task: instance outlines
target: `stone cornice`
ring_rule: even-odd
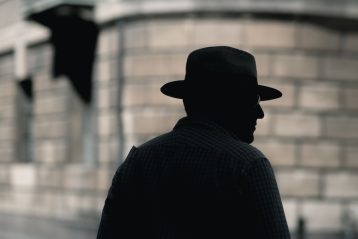
[[[278,14],[295,15],[304,15],[320,17],[341,18],[358,20],[358,1],[352,0],[343,0],[339,1],[325,0],[277,0],[273,1],[265,0],[226,0],[216,1],[210,0],[206,1],[200,0],[179,0],[165,1],[166,0],[144,1],[104,0],[99,2],[96,8],[96,18],[99,23],[110,21],[118,18],[122,18],[145,15],[160,14],[186,13],[195,12],[225,12],[248,13]]]

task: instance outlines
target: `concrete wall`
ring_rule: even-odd
[[[172,129],[177,119],[185,115],[181,101],[164,96],[158,90],[165,82],[184,79],[186,55],[192,50],[201,47],[215,45],[228,45],[250,51],[256,56],[260,83],[278,87],[284,94],[284,98],[275,101],[262,103],[266,117],[259,122],[254,145],[264,152],[274,166],[291,231],[295,232],[298,218],[305,218],[310,233],[333,235],[340,234],[347,224],[344,220],[348,214],[358,221],[358,66],[358,33],[348,26],[355,25],[355,20],[339,19],[332,26],[319,18],[289,17],[280,15],[240,14],[219,12],[143,15],[109,18],[100,25],[101,29],[97,46],[93,80],[94,86],[93,101],[89,107],[83,107],[66,77],[54,78],[51,73],[53,50],[48,41],[49,32],[33,23],[26,23],[19,19],[0,32],[8,40],[6,44],[0,44],[0,193],[0,212],[66,219],[98,219],[114,172],[132,145],[138,145],[155,136]],[[17,143],[18,102],[17,67],[21,62],[16,42],[21,41],[27,50],[27,72],[34,80],[33,122],[34,162],[24,163],[16,159]],[[69,137],[75,137],[79,145],[86,136],[77,136],[71,130],[77,123],[82,124],[84,116],[90,113],[91,138],[94,142],[90,161],[79,150],[77,155]]]
[[[357,114],[358,96],[358,34],[354,32],[343,32],[339,29],[330,29],[318,24],[296,20],[231,17],[221,17],[209,15],[203,17],[164,18],[136,20],[125,23],[123,33],[123,74],[125,81],[123,100],[124,133],[127,145],[126,150],[133,144],[139,144],[160,133],[170,130],[178,118],[184,115],[180,101],[159,94],[159,88],[164,82],[183,79],[186,55],[194,48],[213,45],[229,45],[250,51],[256,56],[260,82],[283,90],[284,98],[275,101],[262,102],[266,117],[258,123],[255,145],[267,155],[275,168],[290,228],[294,231],[299,217],[305,218],[309,231],[316,233],[337,233],[343,229],[346,211],[357,212],[358,178],[357,158],[358,120]]]

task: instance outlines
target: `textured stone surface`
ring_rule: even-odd
[[[116,112],[110,111],[111,112],[104,113],[104,112],[99,116],[97,121],[98,123],[98,135],[103,136],[105,136],[116,135],[118,131],[118,118],[116,114]]]
[[[144,23],[141,22],[137,23],[126,24],[124,31],[124,47],[128,49],[136,49],[143,48],[148,46],[148,33],[147,29],[148,23]]]
[[[91,190],[89,189],[95,190],[97,187],[97,169],[95,168],[86,168],[81,165],[67,165],[63,172],[63,187],[67,189],[76,189]]]
[[[261,104],[264,108],[268,107],[269,108],[280,108],[278,109],[286,108],[290,108],[294,107],[296,103],[295,90],[296,89],[295,85],[291,83],[281,82],[265,81],[260,82],[260,84],[267,85],[267,86],[275,88],[281,91],[283,95],[282,97],[274,100],[266,101],[262,101]]]
[[[339,104],[340,99],[339,94],[339,89],[338,85],[328,84],[324,84],[316,84],[312,85],[310,84],[304,85],[300,88],[299,93],[299,106],[303,108],[309,109],[313,109],[318,111],[327,110],[335,110],[339,108]]]
[[[160,87],[163,85],[145,84],[147,85],[141,84],[136,84],[138,85],[130,84],[132,85],[128,85],[124,87],[123,94],[123,105],[128,107],[133,106],[159,106],[178,107],[183,107],[182,100],[176,99],[165,95],[160,92]]]
[[[308,115],[300,113],[292,113],[290,114],[283,114],[275,115],[274,128],[274,133],[280,136],[301,137],[305,136],[306,137],[316,137],[320,135],[320,131],[321,125],[318,116],[314,115]]]
[[[332,117],[334,116],[330,117],[325,118],[325,130],[324,134],[329,137],[334,138],[358,138],[358,117],[338,116]]]
[[[352,34],[347,34],[345,37],[343,46],[344,50],[348,51],[349,52],[358,52],[358,34],[356,33],[350,33]]]
[[[340,46],[340,34],[337,33],[337,31],[331,30],[319,25],[311,25],[305,24],[300,26],[299,28],[299,32],[298,36],[299,46],[305,49],[314,50],[338,50]]]
[[[160,134],[172,130],[172,129],[179,118],[185,115],[179,114],[174,114],[159,112],[154,111],[150,111],[139,113],[130,113],[128,112],[124,114],[124,126],[125,124],[124,131],[125,133],[138,134]]]
[[[169,20],[165,21],[152,21],[148,24],[147,33],[147,43],[149,48],[178,48],[187,47],[189,43],[190,29],[190,22],[181,20]]]
[[[349,88],[343,89],[343,101],[344,107],[348,109],[357,110],[358,108],[358,87],[355,88],[351,87],[353,88]]]
[[[358,145],[354,145],[356,146],[347,146],[345,149],[345,162],[344,160],[345,166],[350,167],[358,167]]]
[[[110,27],[102,29],[99,35],[97,47],[97,54],[102,55],[115,54],[118,49],[119,43],[119,34],[115,27]]]
[[[279,170],[276,174],[277,180],[281,195],[285,197],[287,196],[294,197],[315,197],[319,196],[319,175],[317,171],[309,171],[297,169],[295,170]]]
[[[104,140],[98,144],[98,161],[102,164],[107,164],[121,161],[122,159],[119,158],[118,153],[118,147],[119,143],[117,139],[118,138],[112,138],[109,140]]]
[[[301,54],[297,54],[295,55],[291,54],[289,55],[278,55],[274,57],[273,65],[272,72],[273,70],[273,75],[277,77],[288,78],[311,79],[316,79],[319,75],[319,63],[318,58]]]
[[[339,145],[335,143],[325,142],[316,142],[314,143],[304,143],[301,147],[301,155],[300,164],[304,166],[315,167],[323,167],[321,168],[330,167],[335,167],[339,166],[340,162],[340,149]]]
[[[325,180],[324,195],[328,197],[341,198],[343,198],[358,197],[358,176],[356,173],[352,172],[339,172],[335,173],[327,173],[325,176]]]
[[[262,151],[269,160],[273,166],[293,166],[295,163],[295,151],[296,147],[294,143],[288,142],[266,141],[268,142],[262,141],[264,142],[255,142],[254,145],[261,151]]]
[[[66,121],[63,120],[55,119],[48,118],[47,120],[41,120],[41,122],[37,121],[36,122],[34,126],[34,130],[35,137],[40,138],[55,138],[62,137],[66,136],[66,131],[67,127]]]
[[[283,199],[285,200],[282,200],[283,205],[286,218],[290,231],[293,232],[296,230],[297,222],[297,202],[296,202],[293,200]]]
[[[244,45],[251,47],[258,48],[269,48],[273,47],[286,48],[291,48],[296,46],[296,41],[295,36],[296,32],[296,28],[294,24],[290,22],[270,21],[253,21],[246,24],[245,25]]]
[[[16,138],[15,136],[16,130],[16,128],[12,125],[3,125],[5,126],[0,126],[0,140],[12,140]]]
[[[241,20],[220,20],[215,19],[211,20],[202,20],[194,21],[193,26],[192,33],[193,41],[192,43],[194,47],[201,47],[219,45],[226,45],[236,47],[240,46],[242,44],[241,35],[243,27]]]
[[[177,75],[183,77],[185,73],[185,65],[187,56],[183,54],[154,54],[152,55],[137,55],[127,56],[124,61],[124,75],[128,77],[132,76],[135,77],[162,76]]]
[[[345,80],[353,80],[357,81],[358,79],[358,61],[356,58],[340,57],[335,57],[337,58],[330,57],[332,58],[328,58],[324,59],[323,63],[323,67],[322,78],[326,79]]]
[[[42,99],[34,104],[34,108],[35,114],[45,114],[66,113],[67,105],[67,98],[62,96],[58,97],[52,97],[54,96],[50,97],[42,97]]]
[[[342,206],[337,202],[326,202],[315,200],[316,201],[307,201],[303,202],[302,207],[302,214],[306,221],[307,229],[312,231],[334,232],[341,229],[341,214]]]
[[[36,170],[34,165],[20,164],[12,164],[10,170],[10,174],[11,184],[16,187],[31,187],[35,186],[36,182]]]

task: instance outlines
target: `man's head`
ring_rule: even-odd
[[[187,61],[185,81],[170,82],[161,87],[161,91],[165,94],[172,97],[183,99],[184,105],[188,116],[206,118],[216,121],[233,133],[241,140],[250,143],[253,141],[253,134],[257,120],[265,116],[259,104],[259,100],[268,100],[281,97],[282,93],[275,89],[266,86],[258,85],[257,80],[256,65],[254,57],[250,53],[237,49],[224,46],[209,47],[196,50],[189,54]]]

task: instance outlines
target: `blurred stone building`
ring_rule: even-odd
[[[256,57],[260,82],[279,88],[285,94],[281,100],[262,103],[266,117],[259,122],[255,144],[267,155],[274,167],[292,235],[299,231],[299,221],[303,220],[308,234],[317,238],[348,238],[358,226],[358,2],[346,0],[306,0],[274,1],[244,0],[230,1],[174,0],[170,1],[146,0],[0,0],[0,213],[72,220],[98,220],[114,172],[132,145],[138,145],[150,138],[170,130],[179,118],[185,115],[181,101],[165,97],[158,89],[165,82],[184,79],[186,55],[195,48],[216,45],[228,45],[251,51]]]

